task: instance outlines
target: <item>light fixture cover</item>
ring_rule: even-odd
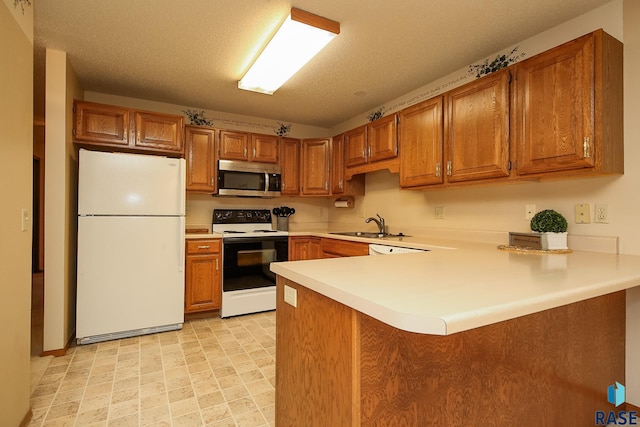
[[[292,7],[291,13],[244,76],[238,83],[238,88],[246,90],[268,94],[272,94],[330,42],[340,31],[339,23]]]

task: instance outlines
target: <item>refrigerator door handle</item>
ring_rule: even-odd
[[[179,238],[178,246],[179,244],[180,251],[178,271],[183,272],[185,265],[185,253],[186,249],[185,238],[186,228],[185,221],[185,217],[181,216],[178,222],[179,226],[178,234]]]

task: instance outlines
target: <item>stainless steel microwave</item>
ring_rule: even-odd
[[[225,196],[268,197],[278,197],[281,193],[281,166],[276,164],[239,161],[219,160],[218,165],[218,195]]]

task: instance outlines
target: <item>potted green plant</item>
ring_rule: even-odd
[[[548,209],[536,213],[531,220],[530,226],[532,231],[541,233],[541,241],[542,249],[546,250],[559,249],[568,249],[567,242],[567,221],[561,214],[554,210]]]

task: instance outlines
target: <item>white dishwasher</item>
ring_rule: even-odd
[[[420,252],[424,252],[429,250],[416,249],[412,248],[400,247],[387,245],[373,244],[369,244],[369,255],[385,255],[398,254]]]

